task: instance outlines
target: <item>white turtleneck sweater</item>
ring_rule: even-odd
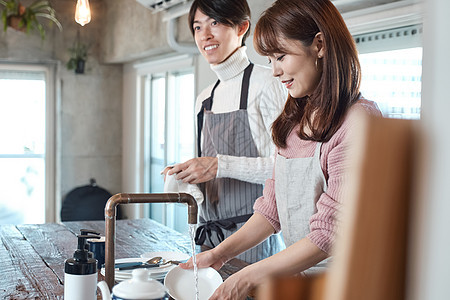
[[[218,155],[218,169],[216,177],[231,178],[254,183],[264,184],[266,179],[271,178],[273,169],[275,147],[271,138],[271,125],[281,112],[287,99],[287,91],[277,79],[273,77],[271,69],[255,64],[250,78],[247,110],[249,118],[250,130],[259,154],[256,158]],[[245,45],[221,64],[210,66],[220,80],[220,84],[216,87],[211,112],[216,113],[224,113],[239,110],[241,89],[244,70],[249,64]],[[201,108],[202,102],[210,96],[215,81],[199,94],[196,101],[195,112],[197,116]]]

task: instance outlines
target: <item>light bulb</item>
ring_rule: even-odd
[[[83,26],[89,23],[91,19],[91,14],[88,0],[77,0],[77,2],[75,14],[75,21],[81,25],[82,26]]]

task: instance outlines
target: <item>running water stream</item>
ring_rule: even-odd
[[[195,300],[199,300],[198,280],[198,269],[196,259],[195,244],[195,240],[196,224],[189,224],[189,232],[191,240],[192,252],[193,264],[194,268],[194,272],[195,292],[195,296],[196,294]]]

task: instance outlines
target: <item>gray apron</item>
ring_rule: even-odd
[[[310,231],[310,225],[309,221],[312,215],[317,212],[316,204],[321,194],[327,190],[327,183],[320,164],[320,151],[322,143],[317,143],[313,157],[287,159],[277,153],[275,165],[275,191],[277,208],[282,232],[286,246],[288,247],[305,237]],[[320,263],[304,272],[306,274],[324,270],[326,266],[326,260]]]
[[[262,195],[263,185],[246,182],[230,178],[216,178],[199,185],[205,197],[200,209],[200,221],[196,234],[196,244],[214,247],[242,226],[253,215],[253,205],[255,200]],[[239,110],[226,113],[215,114],[211,112],[214,92],[220,81],[217,82],[212,91],[210,97],[203,101],[202,108],[198,115],[198,142],[199,156],[209,156],[214,157],[218,154],[234,156],[257,157],[258,151],[252,137],[248,117],[247,106],[249,79],[254,64],[250,64],[244,71]],[[249,263],[255,262],[270,256],[280,251],[284,248],[281,237],[273,234],[271,237],[259,245],[241,254],[237,257]],[[200,148],[200,139],[203,130],[203,147]]]

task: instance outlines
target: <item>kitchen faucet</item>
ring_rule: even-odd
[[[197,224],[197,215],[198,209],[196,200],[192,195],[185,193],[137,193],[133,194],[125,193],[119,193],[110,197],[105,206],[105,280],[111,290],[114,284],[115,272],[115,232],[116,212],[116,208],[118,204],[153,203],[186,203],[188,206],[188,224]]]

